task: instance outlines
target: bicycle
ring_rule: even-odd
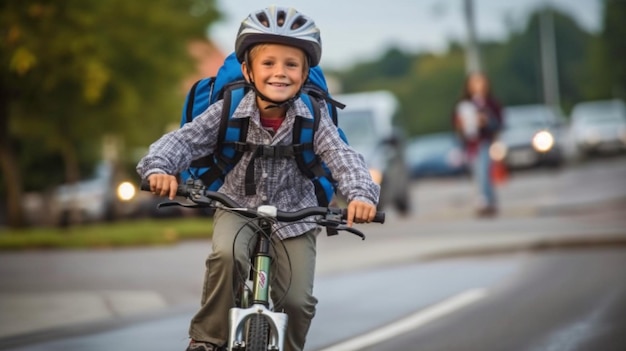
[[[235,307],[231,308],[229,314],[229,335],[226,351],[281,351],[283,348],[288,320],[286,313],[272,310],[269,292],[270,288],[271,246],[270,238],[273,233],[272,225],[276,222],[293,222],[311,217],[317,217],[313,220],[319,225],[333,229],[332,233],[339,231],[346,231],[356,235],[365,241],[365,234],[353,227],[345,226],[345,220],[347,212],[346,208],[320,207],[311,207],[292,212],[282,211],[271,205],[263,205],[255,209],[242,207],[226,195],[218,192],[207,190],[201,181],[188,180],[186,184],[179,184],[176,195],[186,198],[191,203],[184,203],[176,201],[164,201],[156,207],[179,206],[190,208],[221,208],[236,212],[250,219],[259,220],[255,248],[250,258],[250,270],[247,280],[240,283],[235,298]],[[377,212],[374,222],[384,223],[385,212]],[[142,182],[140,190],[151,191],[148,183]]]

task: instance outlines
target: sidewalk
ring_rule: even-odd
[[[521,182],[500,189],[502,197],[512,201],[504,201],[498,218],[476,219],[467,203],[462,202],[472,186],[461,182],[442,184],[437,192],[431,188],[417,186],[417,217],[400,218],[392,211],[388,211],[387,225],[370,224],[363,228],[368,237],[364,242],[352,235],[344,234],[334,237],[319,236],[317,274],[321,276],[340,274],[355,270],[374,268],[414,261],[469,255],[518,252],[528,250],[589,246],[622,245],[626,247],[626,187],[615,189],[592,189],[591,194],[583,192],[562,192],[570,185],[562,179],[555,179],[555,193],[545,193],[538,197],[527,192],[534,184]],[[101,322],[155,313],[173,308],[160,292],[149,290],[111,290],[107,291],[5,293],[0,293],[0,349],[23,342],[26,337],[53,335],[55,331]]]
[[[318,274],[337,274],[359,269],[397,264],[409,261],[429,260],[462,256],[507,253],[535,250],[617,245],[626,247],[626,197],[595,203],[576,203],[547,206],[535,206],[502,208],[499,218],[475,219],[471,211],[463,210],[431,214],[415,221],[398,218],[389,219],[401,224],[394,226],[394,233],[385,232],[384,226],[372,230],[372,224],[365,228],[369,236],[362,243],[358,238],[345,235],[334,238],[324,238],[318,241]]]

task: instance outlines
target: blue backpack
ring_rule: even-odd
[[[225,176],[241,158],[245,152],[253,152],[254,156],[246,171],[245,187],[246,195],[255,195],[256,185],[254,181],[254,160],[258,157],[294,157],[301,172],[314,183],[317,199],[320,206],[327,206],[335,192],[335,182],[327,167],[314,152],[313,147],[314,136],[322,116],[320,109],[322,103],[326,103],[334,124],[337,126],[337,108],[344,109],[344,105],[330,97],[324,74],[319,66],[310,68],[308,79],[302,89],[300,97],[314,116],[313,120],[297,116],[293,130],[293,145],[256,145],[247,142],[249,118],[231,118],[240,102],[251,87],[245,80],[241,71],[241,65],[233,52],[225,60],[217,75],[199,80],[192,87],[187,95],[182,115],[181,126],[189,122],[206,110],[208,106],[220,100],[224,100],[216,150],[213,154],[193,161],[189,169],[181,173],[183,183],[189,179],[200,179],[209,190],[217,190],[222,186]],[[342,139],[347,143],[346,135],[337,127]]]

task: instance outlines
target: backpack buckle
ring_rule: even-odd
[[[265,157],[273,158],[278,156],[277,155],[276,149],[274,146],[268,145],[262,145],[260,151],[260,156]]]

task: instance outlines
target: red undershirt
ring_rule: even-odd
[[[274,133],[278,130],[282,123],[284,119],[284,117],[280,118],[266,118],[262,117],[260,118],[261,124],[264,128],[271,129]]]

